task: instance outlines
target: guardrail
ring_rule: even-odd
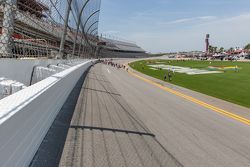
[[[86,62],[67,69],[48,78],[31,86],[12,95],[0,100],[0,164],[5,167],[28,166],[47,132],[68,96],[77,82],[86,70],[92,65],[92,61],[86,61]]]

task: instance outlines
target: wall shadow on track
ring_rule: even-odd
[[[124,166],[131,167],[182,167],[182,164],[158,142],[155,136],[140,119],[136,112],[125,100],[107,79],[104,74],[100,63],[91,68],[91,69],[86,78],[73,116],[61,159],[59,166],[71,166],[80,167],[85,166],[92,167],[96,166],[107,167],[107,166],[114,167]]]
[[[89,70],[87,70],[82,76],[77,83],[71,92],[69,96],[61,109],[58,114],[56,118],[45,137],[34,157],[29,166],[32,167],[51,167],[58,166],[61,158],[68,131],[73,114],[76,106],[77,102],[79,96],[85,79]]]

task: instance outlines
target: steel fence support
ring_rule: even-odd
[[[74,55],[75,54],[75,50],[76,46],[77,38],[80,26],[82,14],[85,8],[89,2],[91,0],[87,0],[84,4],[83,7],[82,7],[80,12],[78,16],[77,25],[77,29],[76,34],[74,39],[73,52],[72,54]]]
[[[68,0],[68,6],[66,11],[64,23],[64,27],[62,36],[61,40],[60,45],[59,55],[62,57],[64,53],[64,49],[65,51],[64,47],[66,38],[68,25],[70,10],[71,10],[71,6],[72,0]]]
[[[89,32],[93,26],[99,22],[100,21],[95,21],[95,22],[91,24],[86,32],[86,34],[91,34]]]
[[[81,40],[78,51],[78,56],[79,58],[81,54],[81,50],[83,43],[82,45],[83,40],[83,36],[81,36]]]

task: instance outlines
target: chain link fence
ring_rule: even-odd
[[[96,44],[98,40],[98,28],[100,5],[100,0],[0,0],[0,57],[5,58],[20,58],[29,57],[60,58],[69,56],[86,57],[95,56]]]

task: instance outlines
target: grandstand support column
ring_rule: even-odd
[[[91,58],[90,53],[90,46],[88,45],[87,44],[85,50],[86,58]]]
[[[81,41],[79,45],[78,53],[78,57],[82,56],[81,55],[81,51],[83,43],[83,35],[81,38]]]
[[[82,52],[85,58],[87,58],[87,48],[88,46],[86,41],[84,41],[82,49]]]
[[[61,38],[60,47],[59,54],[60,58],[62,58],[64,53],[64,47],[66,38],[68,25],[70,10],[71,10],[71,6],[72,0],[68,0],[68,5],[65,15],[64,24],[64,28],[63,33]]]
[[[12,53],[11,48],[12,36],[14,32],[14,18],[16,6],[16,0],[4,0],[5,2],[5,6],[3,10],[4,17],[3,18],[2,34],[0,38],[0,57],[9,57]]]
[[[97,58],[99,58],[99,54],[100,46],[97,46],[95,50],[95,58],[99,59]]]

